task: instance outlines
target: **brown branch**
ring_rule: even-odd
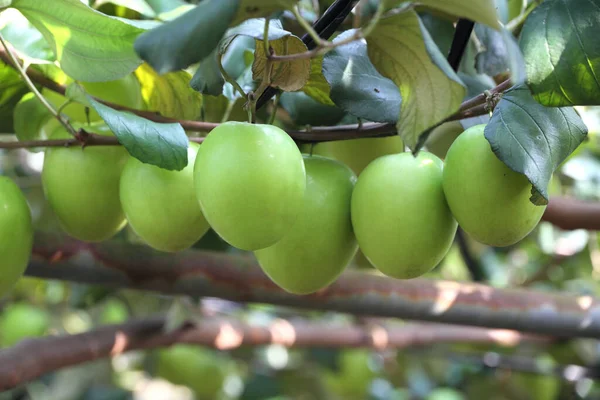
[[[164,294],[215,297],[240,302],[255,302],[317,310],[346,312],[356,315],[388,317],[515,330],[552,336],[600,338],[600,300],[590,296],[580,296],[519,289],[498,289],[478,284],[424,279],[400,280],[352,270],[347,271],[331,286],[315,294],[303,296],[292,295],[277,287],[260,269],[251,254],[237,255],[191,250],[175,254],[160,253],[147,247],[116,241],[93,244],[79,242],[60,235],[38,233],[34,247],[32,260],[25,274],[32,276],[123,288],[154,291]]]
[[[122,145],[115,136],[106,136],[90,133],[78,133],[76,138],[64,139],[41,140],[21,141],[0,141],[0,149],[18,149],[42,147],[67,147],[79,145],[83,147],[94,146],[109,146]],[[202,143],[205,137],[188,137],[189,141],[198,143]]]
[[[13,347],[0,352],[0,390],[8,390],[55,370],[102,358],[115,356],[129,351],[164,347],[179,343],[199,344],[222,350],[229,350],[245,346],[279,344],[288,347],[317,347],[334,348],[363,347],[379,349],[404,348],[439,343],[483,343],[514,347],[524,342],[547,342],[547,338],[525,335],[513,331],[454,326],[424,324],[389,327],[381,325],[365,326],[307,322],[292,322],[285,320],[277,320],[268,326],[247,324],[236,320],[207,319],[198,324],[188,323],[173,331],[165,332],[165,321],[161,316],[148,319],[133,321],[120,325],[106,326],[90,332],[73,335],[24,340]]]
[[[590,202],[564,197],[551,198],[542,219],[562,229],[567,230],[583,229],[590,230],[600,230],[600,202]]]

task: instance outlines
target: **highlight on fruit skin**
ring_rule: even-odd
[[[0,297],[5,296],[23,275],[31,257],[34,231],[30,208],[24,195],[16,183],[7,177],[0,176]]]
[[[480,124],[464,131],[452,144],[446,156],[443,177],[444,192],[450,208],[461,228],[477,241],[491,246],[502,247],[509,246],[518,242],[528,235],[538,224],[547,206],[535,206],[530,200],[532,185],[525,176],[512,170],[496,157],[484,135],[485,124]]]
[[[299,214],[303,204],[306,185],[306,176],[302,155],[295,143],[286,132],[272,125],[254,124],[238,122],[226,122],[212,130],[201,145],[194,165],[194,182],[196,195],[206,219],[217,234],[231,245],[243,250],[253,251],[271,246],[280,240],[291,229]]]
[[[67,234],[82,241],[91,242],[99,242],[109,239],[124,228],[127,222],[120,202],[119,191],[119,184],[121,173],[129,157],[127,150],[121,146],[93,146],[87,147],[74,146],[70,147],[46,147],[42,175],[42,183],[45,195],[60,224]],[[86,130],[101,135],[112,136],[113,134],[105,124],[86,125]],[[64,127],[59,127],[51,133],[51,139],[62,139],[71,137]]]
[[[315,292],[331,284],[342,272],[356,254],[357,244],[352,228],[350,209],[351,195],[357,178],[349,167],[334,160],[318,156],[305,155],[304,159],[307,179],[305,198],[298,218],[290,231],[280,241],[269,247],[254,252],[261,267],[271,280],[286,291],[296,294],[307,294]]]
[[[137,235],[151,247],[160,251],[169,252],[176,252],[184,250],[190,247],[195,243],[207,232],[210,227],[203,215],[194,190],[194,164],[200,144],[190,143],[188,149],[188,164],[182,171],[172,171],[160,168],[154,165],[143,163],[135,158],[130,157],[122,173],[120,181],[120,200],[130,226]]]
[[[353,228],[361,250],[374,267],[386,275],[401,279],[409,279],[418,277],[428,272],[440,262],[451,247],[457,228],[457,224],[448,207],[442,188],[442,177],[443,163],[438,157],[422,150],[416,157],[409,152],[380,157],[371,163],[358,178],[352,197],[351,208]]]

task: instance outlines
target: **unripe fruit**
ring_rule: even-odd
[[[317,143],[313,148],[312,154],[325,156],[339,161],[349,166],[358,177],[367,165],[377,158],[386,155],[400,153],[404,151],[404,146],[403,142],[399,136],[393,136],[389,137],[379,138],[355,139]]]
[[[0,177],[0,296],[3,296],[12,289],[24,272],[31,256],[33,240],[33,228],[30,208],[25,197],[17,185],[7,177]]]
[[[464,129],[460,121],[450,121],[439,126],[432,131],[426,142],[427,150],[442,159],[445,158],[448,150],[454,141],[464,130]]]
[[[256,251],[255,254],[263,270],[274,282],[288,292],[299,294],[306,294],[318,291],[333,282],[348,264],[356,252],[357,248],[356,240],[353,234],[350,213],[350,201],[356,177],[348,167],[336,161],[318,156],[304,156],[307,182],[304,204],[298,218],[290,231],[279,241],[270,247]]]
[[[139,81],[132,73],[120,79],[106,82],[81,82],[81,84],[89,94],[100,99],[124,106],[130,107],[136,109],[142,109],[145,107],[143,98],[141,92],[141,87]],[[82,104],[76,102],[72,102],[60,111],[73,121],[82,122],[87,122],[86,112],[86,107]],[[44,97],[56,108],[60,107],[67,101],[66,97],[53,91],[44,89],[43,92]],[[91,108],[89,110],[89,122],[95,122],[102,120],[96,111]],[[67,84],[72,82],[70,79]]]
[[[409,153],[398,154],[381,157],[371,163],[358,178],[352,197],[352,220],[355,234],[362,252],[375,267],[386,275],[402,279],[415,278],[428,272],[440,262],[449,250],[456,232],[457,224],[449,210],[442,188],[442,161],[433,154],[422,151],[415,157]]]
[[[126,220],[119,200],[119,179],[128,157],[127,151],[121,146],[92,146],[84,148],[74,146],[70,147],[48,147],[45,152],[42,181],[46,197],[64,230],[73,237],[82,241],[97,242],[105,240],[113,236],[125,226]],[[71,137],[64,128],[53,131],[51,139],[68,138]],[[107,127],[87,127],[95,133],[108,136],[113,135]]]
[[[201,146],[196,159],[194,170],[196,194],[204,215],[211,226],[223,239],[233,246],[245,250],[256,250],[270,246],[280,240],[292,227],[303,205],[306,179],[302,155],[293,141],[284,131],[274,126],[236,122],[226,122],[211,131]]]
[[[527,236],[536,226],[541,218],[546,206],[536,206],[529,201],[532,185],[525,176],[512,170],[496,157],[484,135],[485,125],[478,125],[468,129],[459,136],[450,148],[446,157],[443,180],[444,190],[450,209],[461,227],[476,240],[487,245],[500,247],[512,245]]]
[[[29,338],[43,336],[48,330],[50,323],[50,316],[46,311],[32,305],[24,303],[16,303],[8,306],[3,312],[1,320],[1,338],[3,347],[9,347],[14,345],[24,339]]]
[[[120,199],[128,221],[133,230],[149,245],[158,250],[168,252],[176,252],[189,248],[203,236],[209,229],[209,225],[203,215],[194,190],[194,164],[199,147],[197,143],[190,143],[188,150],[188,164],[182,171],[171,171],[152,165],[143,163],[135,158],[130,157],[121,175],[120,188]]]

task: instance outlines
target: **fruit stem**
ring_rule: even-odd
[[[43,96],[37,89],[27,74],[28,64],[22,65],[21,64],[0,32],[0,40],[14,67],[20,75],[28,87],[43,105],[52,115],[55,118],[59,121],[72,136],[77,136],[77,132],[75,130],[53,107]]]
[[[247,98],[247,95],[237,81],[234,79],[227,73],[222,64],[222,54],[219,54],[217,58],[218,64],[219,69],[222,75],[226,82],[230,83],[234,88],[234,89],[238,91],[242,97]]]

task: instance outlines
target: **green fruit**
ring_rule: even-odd
[[[103,324],[119,324],[127,321],[129,316],[129,312],[127,307],[122,301],[115,299],[110,299],[105,303],[104,307],[100,316],[100,322]]]
[[[400,153],[404,151],[404,146],[403,142],[399,136],[390,136],[392,137],[378,138],[356,139],[316,143],[313,148],[312,154],[325,156],[339,161],[347,165],[354,171],[357,176],[374,160],[381,156]]]
[[[194,164],[199,147],[197,143],[190,143],[188,150],[188,164],[182,171],[172,171],[160,168],[156,166],[144,163],[132,157],[128,161],[121,175],[120,188],[120,199],[128,221],[133,230],[148,244],[155,249],[167,252],[176,252],[189,248],[203,236],[208,230],[209,226],[203,215],[194,190]]]
[[[92,146],[84,148],[73,146],[68,148],[64,147],[46,148],[42,177],[42,182],[47,200],[58,218],[63,229],[70,235],[82,241],[96,242],[105,240],[113,236],[125,226],[126,220],[119,200],[119,179],[128,157],[127,151],[121,146]],[[66,138],[70,137],[65,129],[58,129],[53,132],[51,139]],[[105,128],[95,127],[93,133],[109,136],[113,134]]]
[[[422,151],[416,158],[409,153],[398,154],[381,157],[371,163],[358,178],[352,198],[352,223],[360,248],[371,264],[386,275],[402,279],[415,278],[428,272],[440,262],[449,250],[456,232],[457,224],[449,210],[442,188],[442,176],[443,162],[433,154]]]
[[[283,108],[289,113],[292,120],[298,125],[335,125],[344,117],[345,113],[343,110],[335,106],[324,105],[315,100],[303,92],[284,92],[280,98],[280,102]]]
[[[46,311],[31,305],[24,303],[17,303],[9,305],[4,311],[1,320],[1,331],[2,347],[8,347],[12,346],[26,338],[37,337],[43,336],[48,330],[50,323],[50,316]]]
[[[459,121],[452,121],[443,124],[433,130],[427,140],[426,144],[427,150],[442,159],[446,158],[447,151],[456,138],[465,130]]]
[[[226,365],[225,361],[217,356],[214,351],[197,346],[184,344],[178,344],[168,348],[159,350],[157,360],[157,375],[162,378],[167,380],[176,385],[188,386],[196,395],[199,399],[214,399],[222,388],[226,375]]]
[[[12,289],[24,272],[29,261],[32,250],[33,238],[33,228],[30,208],[25,197],[17,185],[7,177],[0,177],[0,296],[3,296]]]
[[[439,388],[434,390],[429,393],[425,400],[464,400],[465,398],[461,393],[454,389],[450,388]]]
[[[256,250],[271,246],[282,238],[292,227],[298,216],[304,201],[306,182],[305,170],[302,156],[294,142],[284,131],[271,125],[252,124],[237,122],[226,122],[211,131],[201,146],[196,159],[194,170],[196,194],[204,215],[212,228],[226,241],[233,246],[245,250]]]
[[[484,135],[484,124],[469,128],[457,138],[449,150],[445,162],[443,181],[444,190],[450,209],[461,227],[476,240],[488,245],[500,247],[512,245],[527,236],[536,226],[541,218],[546,206],[536,206],[530,202],[531,184],[524,175],[513,171],[496,157]]]
[[[144,109],[144,101],[141,92],[141,87],[139,81],[132,73],[118,80],[105,82],[81,82],[81,84],[89,94],[100,99],[124,106],[137,109]],[[71,120],[79,122],[87,122],[86,111],[86,107],[79,103],[74,102],[63,108],[61,112],[67,116]],[[56,108],[60,107],[67,101],[66,97],[50,90],[44,89],[42,93],[47,100]],[[89,122],[101,121],[101,118],[97,112],[90,108],[89,111]],[[70,79],[66,84],[73,83]]]
[[[349,263],[357,249],[356,240],[353,234],[350,213],[350,201],[356,177],[348,167],[336,161],[317,156],[305,156],[305,164],[307,183],[304,204],[299,216],[292,228],[282,239],[272,246],[255,252],[260,265],[267,275],[278,285],[288,292],[299,294],[306,294],[318,291],[332,283]]]
[[[333,391],[344,399],[364,399],[368,398],[370,384],[377,375],[370,367],[370,355],[368,351],[363,349],[348,349],[341,352],[339,358],[339,372],[334,372],[327,371],[324,375],[327,386]]]

